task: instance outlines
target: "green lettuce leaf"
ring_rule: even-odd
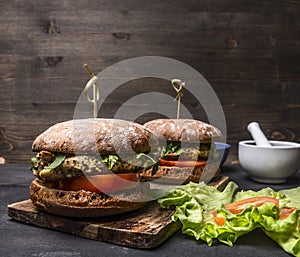
[[[287,207],[295,207],[299,209],[300,209],[300,187],[299,187],[291,189],[285,190],[283,190],[279,191],[279,194],[287,196],[286,197],[286,199],[289,201],[286,204]]]
[[[239,200],[251,197],[260,196],[269,196],[274,197],[280,200],[279,203],[280,203],[279,207],[282,208],[286,207],[289,208],[294,208],[298,209],[286,218],[282,220],[277,218],[275,219],[262,219],[259,224],[267,236],[268,236],[280,246],[287,252],[295,256],[300,256],[300,187],[291,189],[283,190],[277,192],[269,188],[265,188],[261,190],[256,192],[251,190],[247,191],[242,191],[237,193],[234,200]]]
[[[191,183],[176,188],[166,196],[158,201],[162,207],[166,208],[177,207],[172,219],[175,221],[179,219],[182,224],[182,232],[186,234],[205,241],[208,245],[212,245],[213,241],[217,240],[227,245],[232,246],[237,240],[241,236],[259,228],[263,230],[267,236],[272,239],[287,252],[295,256],[300,256],[300,187],[294,189],[284,190],[277,192],[270,188],[265,188],[259,191],[254,191],[250,190],[237,192],[238,185],[230,181],[222,193],[215,188],[202,183],[199,184]],[[233,214],[225,208],[225,205],[232,202],[258,196],[267,196],[279,199],[279,207],[273,203],[267,202],[258,207],[248,206],[240,214]],[[280,209],[285,207],[292,208],[296,208],[286,219],[280,219]],[[222,226],[217,225],[211,212],[216,210],[216,215],[220,218],[224,218],[225,222]]]
[[[172,206],[176,206],[176,212],[172,217],[173,221],[180,220],[182,224],[182,232],[189,235],[194,236],[197,240],[200,239],[205,225],[207,221],[213,219],[211,212],[215,209],[221,204],[226,204],[231,202],[233,195],[235,191],[238,187],[234,182],[229,182],[225,189],[221,192],[214,187],[206,185],[204,182],[199,183],[199,184],[191,182],[189,184],[178,187],[172,191],[165,197],[158,200],[160,205],[165,208],[171,208]]]

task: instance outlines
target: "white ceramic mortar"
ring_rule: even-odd
[[[284,183],[290,177],[296,174],[300,166],[300,144],[291,142],[279,141],[269,141],[273,147],[263,146],[257,146],[254,140],[247,140],[239,142],[239,146],[238,153],[240,163],[242,167],[250,176],[254,180],[258,182],[265,183]]]

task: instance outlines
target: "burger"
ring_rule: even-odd
[[[160,178],[164,178],[164,182],[176,183],[181,182],[185,184],[191,181],[196,182],[209,180],[218,175],[220,171],[219,166],[219,160],[214,141],[222,137],[220,130],[213,126],[202,121],[190,119],[155,119],[144,124],[144,127],[148,129],[156,136],[161,139],[164,139],[165,143],[161,150],[158,166],[155,170],[152,168],[147,170],[141,174],[144,180],[152,180]]]
[[[85,119],[71,120],[55,124],[39,135],[32,144],[32,150],[37,153],[31,160],[32,165],[31,169],[36,178],[32,182],[30,186],[30,198],[34,206],[40,210],[58,215],[74,217],[98,217],[114,215],[136,210],[144,206],[145,202],[143,195],[147,193],[147,187],[140,187],[140,172],[147,168],[147,160],[142,158],[151,151],[151,146],[155,145],[156,141],[151,132],[141,125],[134,122],[114,119],[101,119]]]

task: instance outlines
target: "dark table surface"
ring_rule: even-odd
[[[77,257],[106,256],[204,256],[208,257],[225,256],[242,256],[246,257],[251,256],[260,257],[272,256],[277,257],[290,256],[260,230],[256,230],[238,239],[233,247],[218,243],[209,248],[204,242],[194,240],[193,238],[185,235],[179,231],[157,248],[149,250],[134,249],[78,237],[60,232],[50,230],[13,221],[7,214],[7,205],[22,200],[29,199],[29,185],[34,177],[31,173],[29,168],[29,164],[4,164],[0,166],[0,205],[1,209],[0,232],[0,257],[30,256],[37,257],[68,257],[73,256]],[[225,165],[221,173],[230,177],[230,180],[236,182],[240,187],[240,189],[251,189],[258,190],[264,187],[271,186],[274,190],[278,190],[296,187],[300,185],[300,172],[290,179],[285,184],[279,185],[258,184],[250,180],[246,173],[241,169],[239,165]]]

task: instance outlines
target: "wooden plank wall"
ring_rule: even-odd
[[[1,0],[0,6],[0,154],[8,163],[27,162],[32,155],[31,144],[34,138],[52,124],[73,118],[75,104],[89,78],[82,65],[87,62],[93,70],[98,72],[115,63],[133,57],[149,55],[169,57],[188,64],[202,74],[214,89],[223,107],[226,118],[228,133],[228,142],[233,145],[229,161],[237,160],[237,141],[251,138],[245,129],[249,122],[255,120],[259,122],[269,138],[300,142],[300,24],[300,2],[296,0],[183,0],[50,0]],[[141,79],[128,83],[129,90],[121,90],[114,93],[101,112],[102,117],[112,117],[122,102],[126,101],[132,92],[141,92],[153,89],[164,88],[166,81],[154,79]],[[195,108],[194,114],[196,118],[202,119],[203,115],[185,94],[184,103],[191,109]],[[138,120],[142,122],[155,116],[150,116]],[[161,90],[173,95],[169,88]]]

